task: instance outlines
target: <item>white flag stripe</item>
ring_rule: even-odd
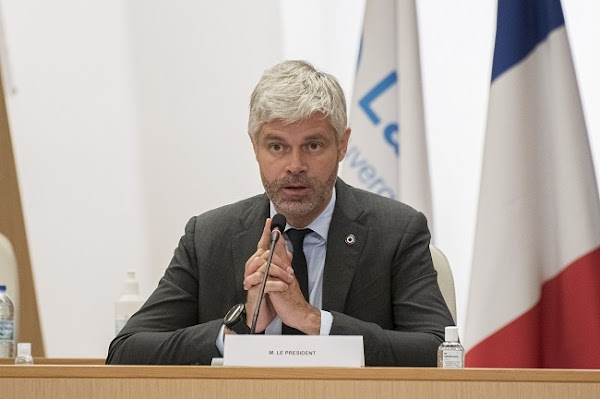
[[[521,62],[494,80],[491,89],[478,218],[465,339],[465,346],[469,349],[531,308],[538,300],[542,282],[547,281],[583,255],[600,245],[600,210],[595,179],[579,95],[566,32],[564,26],[554,31],[530,54]]]

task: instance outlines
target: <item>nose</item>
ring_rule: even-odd
[[[306,172],[307,167],[306,162],[304,155],[300,149],[295,149],[291,151],[288,164],[287,165],[287,172],[290,174],[297,174],[301,173]]]

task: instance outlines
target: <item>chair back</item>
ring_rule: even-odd
[[[452,272],[448,260],[441,250],[430,244],[430,250],[435,270],[436,268],[439,288],[455,323],[456,323],[456,308],[455,287]]]

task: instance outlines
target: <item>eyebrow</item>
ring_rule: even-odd
[[[306,141],[318,139],[329,139],[329,135],[325,132],[319,132],[321,131],[308,135],[310,136],[305,137],[305,139]]]
[[[311,134],[304,138],[304,141],[321,140],[328,140],[329,138],[326,132],[317,131],[317,132]],[[263,140],[268,141],[287,141],[283,136],[277,133],[271,132],[266,132],[262,138]]]
[[[285,139],[280,135],[273,133],[267,133],[262,136],[263,140],[270,141],[274,140],[281,141],[285,141]]]

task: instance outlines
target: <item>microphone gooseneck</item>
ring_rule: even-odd
[[[271,236],[270,251],[260,289],[260,293],[257,305],[255,309],[251,326],[250,334],[255,334],[256,325],[258,318],[266,284],[268,277],[273,255],[275,245],[281,236],[286,226],[286,219],[284,215],[280,214],[276,214],[272,219],[271,224]]]

